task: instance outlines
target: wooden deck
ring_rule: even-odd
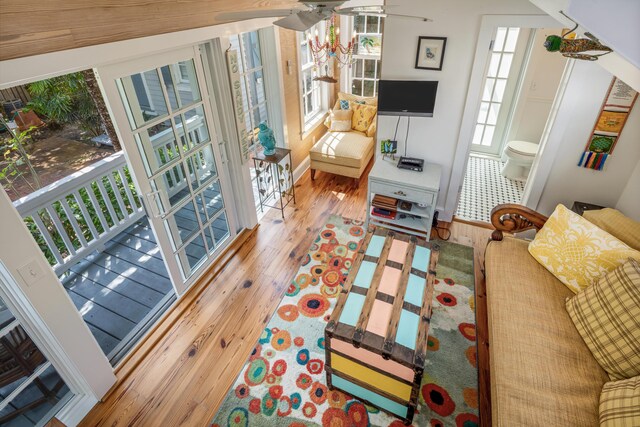
[[[109,242],[103,251],[93,254],[70,269],[69,275],[61,280],[72,300],[106,355],[112,360],[138,334],[157,315],[159,310],[171,302],[174,291],[155,239],[146,219],[142,219],[126,229]]]

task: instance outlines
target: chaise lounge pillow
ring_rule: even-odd
[[[640,375],[632,378],[624,380],[607,382],[604,386],[600,395],[599,414],[600,427],[615,427],[640,426]]]
[[[351,102],[355,102],[361,104],[369,105],[377,107],[378,103],[377,97],[365,97],[346,93],[340,92],[338,94],[338,100],[345,100]]]
[[[605,275],[595,283],[566,302],[566,308],[579,333],[594,357],[611,378],[615,380],[628,378],[640,375],[640,263],[630,258],[627,262]]]
[[[590,285],[598,278],[622,264],[629,258],[640,260],[640,252],[633,249],[564,206],[559,204],[553,213],[528,247],[529,253],[542,265],[571,290],[576,293]]]
[[[345,110],[339,109],[337,110],[332,110],[330,114],[330,131],[335,132],[347,132],[351,130],[352,124],[352,120],[353,110]]]
[[[377,108],[374,106],[363,104],[359,104],[354,102],[350,102],[350,107],[353,112],[352,121],[352,129],[357,131],[366,133],[375,120],[377,111]]]

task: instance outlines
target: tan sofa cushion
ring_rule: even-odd
[[[492,242],[487,246],[485,267],[486,271],[489,333],[491,401],[493,423],[497,426],[525,425],[530,426],[592,426],[598,424],[598,405],[600,392],[608,377],[594,358],[576,330],[565,308],[565,298],[575,295],[533,258],[527,251],[528,242],[506,236],[502,242]]]
[[[368,161],[367,154],[373,150],[373,138],[366,136],[359,132],[352,131],[350,132],[330,132],[325,134],[310,150],[310,156],[311,160],[323,162],[328,162],[333,164],[355,168],[360,168],[367,165]]]
[[[338,106],[339,104],[339,100],[344,100],[358,102],[363,103],[367,105],[378,106],[378,101],[377,97],[365,97],[346,93],[340,92],[338,94]]]
[[[608,208],[597,210],[589,210],[584,212],[583,217],[600,228],[622,241],[634,249],[640,251],[640,222],[634,220],[626,216],[621,212],[615,209]]]

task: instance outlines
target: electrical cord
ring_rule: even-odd
[[[401,116],[398,116],[398,118],[396,126],[393,140],[396,141],[397,141],[397,134],[399,125],[401,118]]]
[[[408,116],[408,121],[406,133],[405,138],[404,151],[404,155],[406,158],[407,154],[408,138],[409,133],[410,123],[411,116]]]
[[[449,240],[451,236],[451,232],[448,228],[442,227],[436,227],[432,228],[432,234],[434,230],[440,240],[448,241]],[[446,238],[442,236],[440,232],[441,230],[448,233],[446,236]]]

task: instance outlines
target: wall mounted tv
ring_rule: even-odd
[[[433,115],[437,89],[438,85],[438,81],[420,81],[398,80],[379,80],[378,103],[378,115],[401,116],[413,116],[432,117]]]

